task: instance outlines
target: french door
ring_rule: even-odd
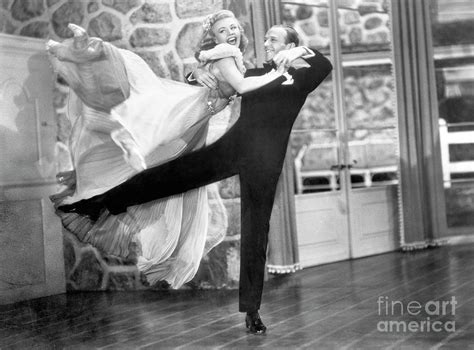
[[[373,2],[368,8],[356,1],[316,0],[312,1],[282,1],[282,11],[283,21],[295,27],[302,39],[302,44],[318,50],[330,59],[334,67],[332,74],[308,98],[295,125],[291,140],[292,153],[294,158],[296,219],[300,258],[303,267],[390,251],[397,247],[401,220],[398,205],[399,168],[397,119],[394,107],[393,81],[388,8],[385,1]]]

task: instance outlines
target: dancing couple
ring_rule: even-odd
[[[235,175],[239,175],[241,190],[241,252],[239,298],[239,311],[246,313],[245,324],[252,334],[263,334],[267,330],[259,315],[263,286],[270,217],[277,184],[282,168],[292,126],[307,97],[326,77],[332,69],[330,62],[319,53],[300,46],[297,33],[293,28],[283,25],[272,26],[265,35],[265,59],[267,63],[263,68],[245,70],[242,57],[247,41],[240,24],[231,11],[221,10],[209,16],[204,23],[204,32],[197,55],[201,67],[193,72],[194,79],[203,86],[173,82],[150,75],[139,58],[128,51],[118,49],[95,38],[89,38],[75,26],[75,38],[69,43],[50,43],[49,48],[57,68],[65,64],[74,66],[65,78],[83,104],[73,128],[71,147],[75,169],[68,178],[75,175],[74,195],[68,199],[54,198],[64,225],[84,241],[88,241],[106,251],[122,256],[138,251],[137,265],[147,276],[168,281],[174,289],[193,277],[202,255],[222,239],[208,236],[213,230],[207,224],[206,186]],[[242,95],[240,118],[222,137],[210,145],[204,144],[209,117],[227,106],[236,93]],[[173,247],[155,260],[156,250],[168,248],[170,239],[176,241]],[[88,88],[93,92],[85,93],[84,85],[88,81],[105,84]],[[83,67],[108,62],[104,70]],[[178,277],[184,265],[187,275]],[[95,79],[84,79],[89,75],[95,75]],[[77,68],[84,70],[77,75]]]

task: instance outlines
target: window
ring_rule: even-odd
[[[346,0],[337,0],[338,12],[337,28],[332,28],[328,0],[314,0],[312,1],[282,1],[282,16],[285,23],[294,26],[301,38],[301,44],[317,50],[328,56],[333,55],[331,48],[334,44],[331,38],[336,32],[339,37],[340,53],[343,70],[340,81],[336,81],[334,73],[314,92],[309,96],[294,126],[291,138],[292,153],[295,159],[295,173],[296,193],[340,190],[339,170],[343,167],[350,167],[351,188],[363,188],[393,184],[397,183],[398,160],[397,155],[397,121],[394,109],[394,102],[389,19],[389,1],[379,0],[372,1]],[[343,96],[342,116],[335,109],[334,87],[340,90]],[[346,149],[346,155],[340,151],[340,147]]]

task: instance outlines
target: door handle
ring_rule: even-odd
[[[348,169],[350,169],[354,166],[351,164],[340,164],[338,165],[332,165],[330,168],[330,170],[336,170],[340,171],[347,168]]]

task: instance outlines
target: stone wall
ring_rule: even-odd
[[[194,52],[202,32],[202,20],[209,14],[220,9],[228,9],[234,12],[243,25],[250,42],[245,58],[249,67],[255,62],[248,0],[1,0],[0,5],[0,32],[9,34],[39,38],[49,38],[60,41],[73,35],[67,27],[68,23],[75,23],[86,29],[91,36],[97,36],[119,47],[132,50],[144,59],[158,76],[175,80],[183,81],[185,73],[191,71],[197,64],[194,58]],[[102,255],[95,249],[78,241],[72,234],[64,232],[65,255],[68,285],[68,290],[85,290],[128,289],[145,288],[135,266],[127,266]],[[240,222],[240,203],[237,179],[231,178],[219,184],[221,195],[224,199],[228,211],[229,225],[226,240],[205,258],[196,277],[190,285],[195,287],[218,288],[235,288],[238,281]],[[70,131],[70,124],[65,115],[66,99],[68,88],[58,83],[55,90],[54,105],[57,111],[58,141],[66,141]],[[211,123],[210,139],[214,139],[225,130],[239,112],[238,101],[231,109],[214,117]],[[211,198],[209,203],[212,208],[213,202]]]
[[[379,49],[388,48],[390,40],[389,17],[388,13],[390,4],[390,0],[338,0],[339,28],[341,43],[344,52],[365,51],[370,50],[375,48]],[[286,23],[292,24],[298,32],[303,44],[327,52],[329,48],[330,39],[329,22],[329,14],[327,6],[327,0],[316,0],[311,2],[312,6],[285,4],[282,9],[283,19]]]

